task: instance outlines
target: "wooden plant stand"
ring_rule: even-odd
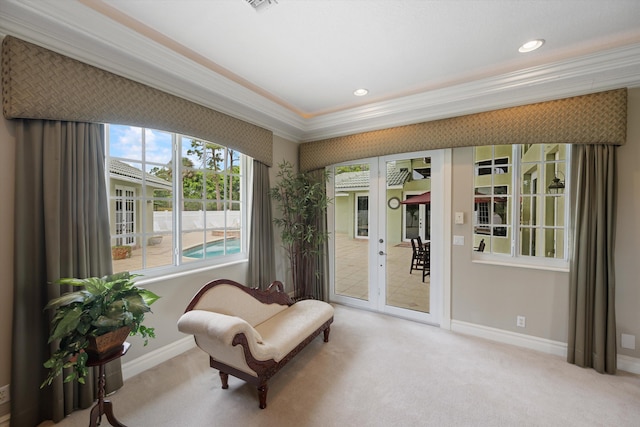
[[[121,349],[104,358],[100,358],[90,355],[87,365],[89,367],[98,366],[99,370],[98,395],[98,400],[92,409],[90,415],[90,423],[89,427],[96,427],[100,425],[102,415],[106,415],[108,422],[115,427],[127,427],[115,418],[113,411],[113,405],[111,401],[105,399],[105,364],[106,364],[123,356],[128,350],[130,346],[130,343],[126,342],[121,347]]]

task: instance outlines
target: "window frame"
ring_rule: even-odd
[[[141,254],[140,268],[132,269],[132,273],[144,275],[145,279],[193,271],[205,270],[237,262],[246,262],[248,255],[249,178],[251,174],[252,161],[250,157],[237,150],[233,150],[239,161],[231,163],[231,167],[240,167],[237,173],[229,169],[228,147],[217,143],[177,133],[131,125],[105,124],[105,173],[107,196],[109,202],[110,244],[115,245],[116,238],[123,238],[114,231],[115,211],[112,207],[117,198],[115,193],[111,194],[111,160],[119,161],[141,170],[140,191],[134,186],[135,195],[134,204],[138,217],[134,218],[134,222],[140,221],[140,227],[132,236],[139,243]],[[221,231],[225,249],[229,238],[228,212],[232,211],[231,204],[238,207],[238,216],[239,252],[191,260],[184,260],[184,248],[183,235],[187,230],[183,228],[185,208],[185,199],[183,193],[183,142],[195,140],[220,146],[224,153],[222,161],[223,169],[214,173],[223,176],[224,188],[219,202],[222,206],[224,229],[215,229]],[[140,130],[140,159],[111,155],[111,126],[117,126]],[[163,164],[146,160],[149,152],[146,148],[146,135],[148,131],[168,134],[171,138],[171,162]],[[153,191],[146,187],[147,169],[158,166],[169,167],[178,173],[172,173],[170,197],[160,199],[154,195]],[[149,266],[148,258],[149,238],[161,234],[171,238],[171,263],[158,266]],[[149,209],[156,212],[152,204],[159,200],[165,200],[171,204],[171,230],[160,234],[151,224],[151,229],[147,230]],[[237,178],[239,183],[238,196],[232,195],[230,200],[226,200],[228,180]],[[204,243],[208,243],[207,235],[214,230],[205,223],[202,229]],[[205,176],[215,169],[207,169],[204,161],[199,171]],[[203,203],[213,203],[217,201],[208,200],[205,192],[202,197]],[[116,183],[113,188],[123,188],[123,183]],[[207,217],[206,204],[202,214],[203,218]],[[119,271],[114,266],[114,272]]]
[[[565,161],[560,160],[548,161],[541,156],[536,162],[523,162],[521,154],[525,144],[513,144],[511,148],[512,161],[509,165],[513,173],[509,182],[512,191],[507,191],[508,201],[506,208],[510,212],[508,226],[510,230],[510,253],[477,252],[474,248],[472,254],[472,262],[479,263],[568,272],[569,268],[569,251],[571,243],[570,227],[571,193],[570,173],[571,155],[571,145],[566,143]],[[564,164],[564,190],[561,194],[564,198],[564,209],[563,226],[548,226],[542,223],[534,225],[531,229],[562,229],[564,254],[562,258],[553,258],[541,256],[520,255],[522,229],[521,214],[522,202],[521,198],[523,194],[521,177],[523,168],[523,163],[527,165],[542,164],[542,171],[549,165],[554,164],[554,172],[558,170],[556,164]],[[478,225],[475,218],[476,190],[479,162],[476,158],[476,151],[474,146],[473,156],[472,197],[471,203],[472,221],[471,228],[473,241],[482,234],[478,234],[474,231]],[[551,197],[555,195],[545,191],[535,193],[534,199]],[[492,145],[492,160],[501,159],[496,156]],[[492,179],[491,196],[495,196],[494,184]],[[546,182],[545,177],[538,177],[539,182]],[[487,237],[497,237],[491,232]],[[559,199],[556,194],[554,204]],[[486,248],[492,247],[487,243]],[[561,145],[559,144],[544,144],[548,145]],[[488,225],[493,228],[493,223]],[[556,209],[553,215],[557,215]]]

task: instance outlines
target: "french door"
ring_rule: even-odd
[[[123,237],[119,237],[115,240],[117,245],[135,245],[135,238],[133,234],[135,233],[135,220],[136,216],[135,209],[135,188],[116,186],[115,192],[116,196],[115,219],[115,227],[116,235],[123,235]]]
[[[387,313],[428,323],[439,324],[442,311],[442,282],[444,243],[444,150],[437,150],[365,159],[332,166],[329,193],[333,201],[329,210],[331,291],[330,300],[348,305]],[[412,246],[409,240],[418,237],[430,253],[426,270],[414,267]]]

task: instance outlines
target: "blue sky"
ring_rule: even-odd
[[[138,163],[142,161],[142,132],[141,128],[131,126],[115,125],[110,125],[109,138],[110,156],[131,160]],[[170,133],[150,129],[146,129],[145,134],[146,162],[165,165],[171,161],[172,155],[172,137]]]
[[[109,150],[110,156],[122,159],[134,167],[141,169],[143,143],[142,132],[142,128],[131,126],[110,124],[109,127]],[[172,155],[172,133],[149,129],[145,129],[145,136],[144,140],[145,150],[146,171],[150,170],[154,167],[167,165],[171,161]],[[200,161],[196,155],[188,155],[187,152],[191,147],[191,138],[183,136],[181,153],[183,157],[190,158],[196,168],[201,167]],[[240,153],[236,151],[234,154],[234,165],[238,166]]]

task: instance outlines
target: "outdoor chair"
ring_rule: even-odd
[[[428,241],[426,244],[421,244],[421,240],[418,238],[411,238],[412,251],[412,257],[410,271],[410,275],[414,269],[422,272],[422,281],[424,282],[425,277],[430,274],[430,246]]]

